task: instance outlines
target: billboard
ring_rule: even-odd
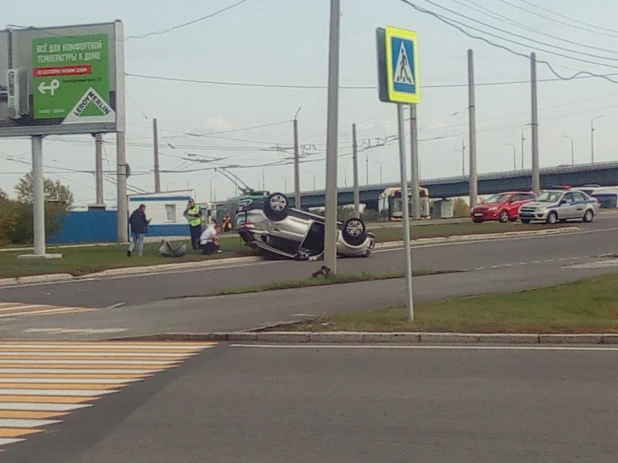
[[[0,31],[0,137],[118,132],[124,132],[124,40],[122,22],[47,28],[12,29]]]

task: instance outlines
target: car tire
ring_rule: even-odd
[[[352,218],[347,220],[344,224],[342,228],[342,237],[346,243],[352,246],[360,246],[366,241],[367,237],[367,231],[366,226],[362,220],[358,218]]]
[[[529,219],[521,219],[521,222],[524,224],[530,224],[531,222],[531,220]]]
[[[594,212],[591,210],[587,210],[583,218],[583,222],[588,223],[592,222],[594,217]]]
[[[552,211],[553,212],[550,212],[547,218],[546,223],[552,225],[557,223],[558,221],[558,216],[556,212]]]
[[[479,224],[483,223],[483,220],[473,219],[473,222],[477,224]]]
[[[500,212],[499,218],[499,222],[502,223],[507,223],[509,220],[509,216],[508,211],[504,210]]]
[[[289,211],[289,203],[288,199],[284,194],[280,193],[273,193],[268,196],[264,204],[264,212],[267,218],[271,220],[276,222],[284,220],[287,218]]]

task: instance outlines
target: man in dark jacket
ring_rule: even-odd
[[[145,212],[146,208],[145,204],[141,204],[131,215],[129,219],[129,223],[131,227],[132,234],[132,238],[127,251],[127,256],[131,256],[133,251],[137,246],[137,254],[140,258],[143,254],[144,240],[144,236],[147,232],[148,225],[150,221],[146,217]]]

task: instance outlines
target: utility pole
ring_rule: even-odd
[[[532,189],[535,194],[539,194],[540,189],[539,152],[538,127],[538,106],[537,83],[537,77],[536,54],[531,52],[531,102],[532,118],[531,122],[532,138]]]
[[[366,157],[365,161],[366,165],[366,185],[369,185],[369,165],[368,154],[367,152],[365,157]]]
[[[468,49],[468,65],[469,109],[469,120],[470,170],[469,184],[470,200],[470,208],[477,206],[478,196],[477,160],[476,141],[476,118],[475,95],[474,65],[473,54],[473,49]]]
[[[154,173],[155,177],[154,181],[155,191],[157,193],[161,192],[160,179],[159,152],[158,139],[158,129],[157,120],[155,117],[153,120],[153,136],[154,158]]]
[[[420,220],[420,183],[419,166],[418,143],[417,105],[410,105],[410,120],[411,142],[411,200],[412,216],[414,220]],[[382,178],[382,167],[380,164],[381,176]]]
[[[104,205],[103,180],[103,158],[102,154],[103,142],[102,134],[98,132],[95,136],[95,172],[96,194],[96,205],[100,206]]]
[[[213,188],[212,177],[210,178],[209,187],[209,197],[211,202],[215,201],[214,200],[213,193]]]
[[[331,0],[329,50],[328,100],[326,159],[325,209],[325,233],[324,258],[326,267],[334,274],[336,274],[337,264],[337,252],[336,248],[338,228],[337,223],[337,155],[338,131],[339,75],[340,29],[340,0]]]
[[[265,169],[262,169],[262,189],[266,190],[265,179]]]
[[[299,153],[298,126],[297,116],[301,108],[299,108],[295,116],[293,121],[294,139],[294,184],[295,204],[295,208],[301,209],[300,179],[300,169],[299,162],[300,164]]]
[[[353,146],[353,170],[354,192],[354,205],[355,217],[360,218],[360,196],[358,174],[358,164],[357,141],[357,137],[356,124],[352,124]]]
[[[117,152],[117,190],[118,238],[118,242],[125,243],[128,238],[128,214],[127,191],[127,174],[126,151],[126,143],[125,132],[117,132],[116,136],[117,138],[116,144]]]

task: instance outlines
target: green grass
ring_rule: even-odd
[[[204,260],[255,255],[253,251],[243,245],[237,236],[237,239],[227,238],[221,241],[223,252],[212,256],[202,256],[196,251],[191,251],[191,243],[187,241],[188,253],[184,258],[165,258],[160,256],[158,250],[159,242],[146,244],[142,258],[135,255],[131,257],[126,256],[127,245],[98,246],[59,249],[48,248],[49,253],[60,253],[64,256],[60,259],[27,261],[16,259],[20,255],[31,251],[11,252],[0,252],[0,278],[8,278],[43,274],[60,273],[67,273],[77,276],[117,268],[156,265],[175,263],[195,262]]]
[[[190,251],[188,256],[180,259],[165,259],[158,255],[158,243],[147,244],[143,258],[134,257],[126,258],[126,246],[88,246],[57,249],[53,247],[48,248],[49,253],[57,252],[63,254],[63,258],[49,261],[27,261],[17,260],[17,256],[29,252],[25,247],[23,251],[0,252],[0,278],[6,278],[55,273],[68,273],[74,275],[82,275],[115,268],[142,266],[198,261],[208,259],[253,255],[253,251],[243,245],[237,234],[233,233],[220,236],[223,253],[206,258]],[[545,226],[539,225],[505,224],[495,223],[475,224],[471,223],[427,225],[411,227],[411,238],[414,239],[463,235],[496,233],[533,230],[539,230]],[[398,227],[373,230],[378,242],[398,241],[402,239],[402,230]]]
[[[618,333],[618,274],[612,274],[549,288],[452,300],[441,302],[417,304],[415,310],[415,322],[408,322],[406,309],[400,308],[390,308],[373,312],[340,314],[276,328],[271,330],[316,331],[406,332],[463,332],[488,333]]]
[[[363,272],[359,274],[339,274],[325,278],[321,276],[316,278],[275,282],[259,285],[233,289],[216,291],[199,295],[193,295],[189,297],[209,297],[233,295],[271,291],[333,285],[362,282],[404,278],[404,272],[396,272],[377,274]],[[440,274],[455,273],[455,271],[414,270],[412,276],[423,276]]]
[[[511,232],[536,231],[548,228],[556,228],[556,226],[550,226],[543,224],[530,224],[526,225],[518,223],[504,223],[493,222],[477,224],[470,222],[451,224],[443,224],[416,226],[410,227],[410,233],[411,239],[446,237],[464,235],[502,233]],[[388,227],[390,228],[375,229],[371,230],[376,236],[376,242],[398,241],[403,239],[401,227]]]

